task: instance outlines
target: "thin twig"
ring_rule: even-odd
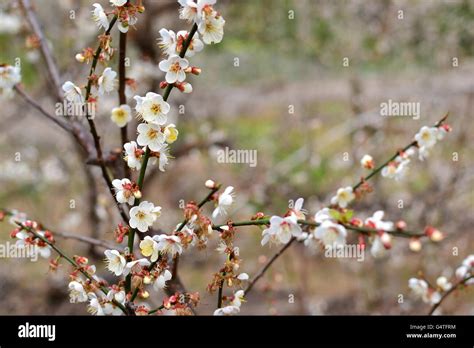
[[[453,286],[452,286],[450,290],[443,294],[439,302],[433,305],[428,314],[429,315],[433,315],[433,314],[436,310],[447,297],[461,286],[464,286],[467,282],[468,280],[473,279],[474,279],[474,275],[472,275],[468,277],[459,281]]]
[[[252,281],[250,281],[247,287],[244,292],[244,295],[247,295],[252,289],[255,284],[265,273],[276,260],[276,259],[284,253],[286,249],[288,249],[291,245],[296,239],[295,237],[291,237],[293,238],[286,244],[275,254],[273,256],[269,261],[261,270]]]
[[[79,266],[74,260],[69,257],[60,249],[56,245],[52,243],[46,238],[45,238],[39,234],[33,229],[26,226],[20,222],[15,222],[22,228],[28,231],[34,235],[34,236],[50,246],[54,251],[67,261],[76,269],[92,282],[95,282],[94,278],[92,277]],[[112,301],[115,305],[121,309],[123,313],[127,315],[129,313],[125,307],[114,299]],[[98,288],[105,294],[108,295],[108,289],[104,286],[98,284]]]
[[[102,247],[106,249],[120,249],[120,247],[118,246],[103,240],[93,238],[85,236],[78,235],[70,233],[60,232],[53,232],[53,236],[58,236],[65,239],[71,239],[76,240],[92,245]]]
[[[62,98],[62,92],[60,80],[60,76],[57,65],[47,42],[41,28],[34,11],[29,0],[20,0],[20,3],[25,12],[27,21],[28,21],[39,43],[41,52],[46,64],[47,69],[49,74],[49,78],[51,83],[54,88],[56,99],[61,100]]]

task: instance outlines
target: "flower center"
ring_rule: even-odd
[[[150,109],[151,109],[151,111],[155,114],[157,114],[161,112],[161,108],[160,104],[156,104],[156,103],[152,105]]]
[[[170,70],[171,71],[176,73],[180,71],[181,69],[179,62],[176,62],[171,65]]]
[[[155,139],[157,137],[158,131],[154,129],[152,129],[150,128],[147,133],[147,136],[151,139]]]

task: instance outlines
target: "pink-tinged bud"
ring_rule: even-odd
[[[388,233],[382,232],[380,235],[380,239],[382,243],[385,248],[386,249],[390,249],[392,247],[391,242],[391,237]]]
[[[200,75],[202,71],[200,68],[196,67],[192,67],[191,72],[192,74],[196,75]]]
[[[366,246],[366,242],[364,237],[361,233],[358,237],[358,243],[362,250],[365,250]]]
[[[168,85],[169,84],[165,81],[161,81],[163,82],[160,82],[159,87],[162,89],[166,88]]]
[[[410,250],[414,252],[419,252],[422,248],[422,244],[420,240],[420,239],[415,237],[410,240],[409,245]]]
[[[215,187],[215,182],[212,180],[208,179],[205,183],[205,186],[210,189],[214,189]]]
[[[252,216],[251,220],[257,220],[261,219],[265,217],[265,214],[262,212],[257,212],[256,214]]]
[[[10,237],[12,238],[16,238],[16,236],[20,231],[21,230],[17,228],[15,229],[10,233]]]
[[[450,132],[452,131],[452,127],[451,126],[447,124],[444,124],[440,127],[443,128],[446,132]]]
[[[191,84],[186,82],[184,82],[181,84],[183,88],[183,90],[180,90],[184,93],[191,93],[193,90],[193,88]]]
[[[77,60],[79,63],[83,63],[85,60],[85,58],[83,54],[81,53],[79,53],[75,55],[76,62]]]
[[[405,230],[407,226],[406,222],[402,220],[398,221],[397,221],[395,225],[397,230]]]
[[[444,236],[442,232],[435,228],[431,226],[427,226],[425,229],[425,235],[426,235],[434,242],[438,242],[444,239]]]
[[[350,224],[357,227],[362,227],[363,225],[363,221],[361,219],[357,218],[353,218],[350,220]]]

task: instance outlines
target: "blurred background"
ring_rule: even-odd
[[[312,254],[302,245],[293,245],[256,286],[241,310],[241,314],[426,314],[430,308],[409,294],[408,279],[421,270],[433,283],[438,275],[452,276],[457,266],[474,250],[473,138],[474,72],[474,1],[403,1],[219,0],[216,7],[226,20],[224,41],[190,58],[191,64],[203,68],[201,76],[191,78],[195,91],[187,96],[175,91],[170,96],[172,119],[180,131],[179,140],[171,146],[175,157],[164,174],[153,168],[147,173],[145,198],[164,208],[157,226],[168,231],[183,219],[179,201],[200,200],[207,194],[204,183],[208,178],[236,188],[236,202],[229,211],[232,221],[245,220],[260,210],[268,214],[284,214],[291,199],[305,198],[305,208],[312,214],[327,204],[338,187],[355,184],[364,173],[358,161],[368,152],[380,164],[410,142],[421,126],[434,124],[449,110],[453,129],[424,162],[413,160],[403,182],[379,177],[371,181],[376,191],[354,205],[357,217],[366,218],[377,210],[384,210],[389,221],[405,220],[411,230],[422,230],[427,224],[436,226],[448,236],[441,244],[425,243],[420,253],[411,252],[405,239],[396,239],[388,258],[374,260],[368,253],[364,261],[325,258],[321,253]],[[70,137],[17,96],[0,102],[0,208],[18,209],[53,230],[113,241],[113,230],[120,220],[97,166],[87,171]],[[48,272],[47,260],[0,259],[0,314],[86,314],[85,305],[68,303],[66,264],[55,273]],[[76,62],[74,56],[85,47],[96,47],[97,28],[90,18],[93,1],[35,1],[34,6],[61,71],[61,82],[69,80],[83,86],[90,66]],[[178,19],[177,1],[143,1],[146,9],[129,33],[127,77],[137,79],[137,90],[128,97],[128,104],[134,108],[133,96],[156,90],[163,77],[157,66],[162,56],[157,43],[159,29],[190,30],[190,24]],[[0,63],[14,64],[17,57],[21,60],[23,87],[46,109],[54,113],[54,104],[40,52],[27,43],[31,31],[16,1],[0,1]],[[215,295],[208,295],[206,287],[221,266],[224,257],[216,252],[218,238],[214,238],[205,250],[185,252],[180,262],[181,279],[189,291],[200,291],[202,300],[198,314],[211,314],[215,308]],[[235,243],[243,260],[240,270],[252,277],[278,249],[260,246],[261,230],[256,227],[240,228]],[[96,120],[106,151],[120,150],[120,131],[110,120],[110,110],[119,103],[115,92],[101,100]],[[421,103],[421,119],[380,116],[380,103],[390,100]],[[99,268],[99,275],[110,278],[110,273],[102,268],[103,248],[91,248],[82,242],[57,239],[71,255],[87,255]],[[218,148],[258,150],[258,165],[217,163]],[[444,314],[474,314],[474,297],[471,290],[449,298],[441,307]],[[0,243],[8,242],[11,226],[6,222],[0,224]],[[118,30],[113,30],[113,46],[118,47]],[[162,295],[152,292],[151,301],[159,303]],[[109,65],[117,71],[117,56]],[[403,210],[397,207],[400,198],[404,203]],[[132,138],[136,126],[128,127]],[[458,153],[459,161],[453,161],[453,153]],[[183,104],[184,114],[176,112]]]

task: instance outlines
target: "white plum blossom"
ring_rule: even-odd
[[[316,213],[314,218],[316,223],[322,223],[326,220],[330,220],[332,219],[329,208],[326,207],[320,210]]]
[[[448,291],[452,288],[452,284],[450,283],[446,277],[442,276],[441,276],[437,278],[436,283],[439,288],[444,291]]]
[[[424,147],[429,148],[436,144],[437,139],[438,129],[437,127],[431,127],[423,126],[415,136],[415,140],[416,140],[419,147]]]
[[[99,299],[96,294],[91,292],[92,293],[88,293],[89,300],[90,300],[88,308],[88,312],[94,315],[102,316],[106,314],[105,313],[101,303]]]
[[[83,286],[80,282],[76,281],[71,281],[68,286],[70,292],[69,294],[71,303],[81,302],[85,302],[89,299],[88,298],[87,294]]]
[[[355,194],[353,192],[353,188],[349,186],[344,188],[339,188],[336,194],[336,196],[331,197],[331,204],[335,205],[339,205],[342,208],[346,208],[349,203],[355,198]]]
[[[234,188],[232,186],[228,186],[224,191],[219,197],[217,202],[217,206],[214,210],[211,217],[215,218],[220,215],[226,215],[227,213],[226,209],[233,203],[235,193],[233,192]]]
[[[140,170],[141,166],[141,157],[143,152],[144,151],[140,149],[135,141],[132,141],[125,144],[124,145],[125,159],[127,162],[127,164],[131,169]]]
[[[13,34],[15,34],[20,30],[21,26],[21,21],[20,17],[15,15],[3,12],[0,9],[0,22],[1,24],[0,29],[0,33]]]
[[[213,12],[212,5],[216,4],[216,0],[197,0],[197,2],[194,0],[178,0],[178,3],[182,6],[180,9],[180,18],[186,20],[190,22],[201,23],[203,16],[203,11]]]
[[[318,239],[323,243],[325,247],[330,248],[338,248],[343,246],[346,242],[346,238],[347,232],[344,226],[333,222],[329,220],[326,220],[321,223],[321,225],[316,228],[314,232],[314,237]]]
[[[157,291],[165,288],[166,286],[166,282],[170,280],[172,277],[172,275],[170,271],[169,270],[165,270],[163,273],[158,276],[153,284],[153,288]]]
[[[425,280],[414,278],[410,278],[408,284],[409,287],[415,295],[416,296],[423,299],[423,300],[428,299],[428,292],[429,288],[427,283]]]
[[[117,202],[122,203],[128,203],[129,205],[133,205],[136,197],[136,192],[140,192],[133,189],[133,185],[131,181],[127,178],[123,178],[125,179],[115,179],[111,182],[113,186],[116,191],[116,198]]]
[[[213,315],[216,316],[229,316],[237,314],[240,312],[240,307],[229,305],[215,310]]]
[[[140,259],[128,262],[125,267],[123,273],[124,276],[127,276],[130,272],[134,271],[139,272],[141,267],[147,267],[151,265],[150,261],[145,258],[142,258]]]
[[[167,120],[167,115],[170,110],[170,105],[165,101],[164,101],[162,96],[156,93],[152,92],[148,92],[145,97],[135,96],[134,98],[136,101],[136,105],[135,109],[137,112],[145,121],[159,125],[165,124]]]
[[[219,15],[215,11],[209,14],[204,14],[202,21],[198,25],[198,30],[201,35],[203,40],[205,44],[215,44],[221,42],[223,38],[225,21],[223,17]]]
[[[176,33],[172,30],[168,30],[164,28],[162,28],[159,32],[161,38],[158,43],[159,47],[162,49],[165,54],[169,56],[175,54],[176,54],[176,48],[177,44],[176,37]]]
[[[137,206],[132,207],[130,210],[130,218],[129,223],[130,227],[138,229],[141,232],[146,232],[153,224],[160,215],[161,213],[161,207],[155,207],[153,203],[147,201],[143,201]]]
[[[241,307],[242,302],[244,302],[244,296],[245,294],[243,290],[238,290],[238,291],[234,293],[233,298],[231,302],[231,305],[238,307]]]
[[[294,204],[294,205],[292,208],[290,205],[290,212],[299,220],[305,220],[305,215],[307,212],[307,211],[303,209],[304,199],[302,198],[298,198]]]
[[[249,280],[249,275],[246,273],[241,273],[237,276],[237,280],[238,279],[242,281],[246,281]]]
[[[165,78],[167,83],[171,84],[177,82],[183,82],[186,78],[186,74],[184,70],[189,66],[188,61],[184,58],[182,58],[177,55],[171,55],[168,59],[164,60],[159,63],[159,69],[164,72],[166,72]]]
[[[393,222],[388,221],[384,221],[382,220],[384,216],[384,211],[380,210],[375,212],[374,212],[373,216],[365,220],[365,225],[373,229],[384,231],[391,231],[393,230],[394,226]]]
[[[381,236],[377,235],[373,239],[372,243],[371,250],[370,249],[371,255],[375,258],[381,258],[387,255],[387,248],[386,248],[382,239]],[[387,235],[389,234],[384,234]]]
[[[474,266],[474,254],[471,255],[470,255],[465,259],[464,259],[460,267],[457,268],[455,273],[458,280],[462,280],[468,278],[472,275],[472,271]]]
[[[70,81],[66,81],[62,86],[63,92],[64,90],[64,95],[66,99],[67,100],[74,103],[78,103],[82,104],[84,102],[84,98],[82,94],[82,92],[80,88]]]
[[[15,66],[7,65],[3,65],[5,66],[0,65],[0,95],[9,96],[13,87],[21,81],[21,71],[19,67]]]
[[[117,73],[114,71],[109,67],[108,67],[106,68],[105,68],[101,76],[99,77],[98,82],[98,91],[99,95],[103,95],[104,93],[108,93],[112,92],[115,88],[117,80],[116,79]]]
[[[174,124],[170,124],[166,126],[163,132],[163,133],[165,137],[165,141],[169,144],[171,144],[177,140],[179,132]]]
[[[106,31],[109,27],[109,22],[106,14],[102,7],[99,3],[94,3],[93,5],[94,9],[92,12],[92,18],[96,23],[100,29],[102,26]]]
[[[199,52],[203,50],[204,46],[203,42],[199,39],[199,34],[195,33],[190,42],[185,54],[185,57],[191,57],[195,55],[195,53]],[[183,45],[187,38],[189,34],[186,30],[181,30],[183,31],[179,31],[176,35],[176,45],[175,50],[176,50],[175,54],[179,54],[182,49]]]
[[[117,276],[119,276],[122,274],[126,264],[126,262],[125,258],[121,255],[119,251],[115,250],[111,250],[107,249],[104,253],[106,257],[107,269],[113,273]]]
[[[124,104],[117,107],[113,108],[111,114],[111,120],[119,127],[123,127],[129,122],[132,120],[131,109],[128,105]]]
[[[128,0],[110,0],[111,5],[118,7],[123,6],[127,3]]]
[[[125,20],[119,20],[119,22],[117,26],[120,32],[125,33],[127,33],[131,25],[135,25],[138,20],[136,17],[130,16]]]
[[[415,140],[418,146],[418,155],[420,160],[422,161],[429,156],[430,151],[436,143],[439,140],[443,139],[445,134],[450,130],[449,126],[443,126],[437,127],[431,127],[423,126],[415,136]]]
[[[421,279],[413,278],[409,278],[409,287],[415,295],[416,297],[421,298],[423,302],[428,303],[433,305],[439,303],[442,297],[440,292],[430,289],[428,284],[425,280]]]
[[[289,242],[292,237],[298,237],[301,235],[302,231],[297,221],[297,218],[293,215],[291,215],[283,218],[278,216],[272,216],[270,219],[270,227],[266,229],[262,232],[262,237],[261,245],[263,246],[269,242],[277,244],[285,244]]]
[[[165,145],[160,149],[159,154],[158,164],[160,172],[165,172],[165,167],[169,162],[169,150],[167,146]]]
[[[164,146],[165,141],[165,137],[159,125],[143,123],[138,125],[137,130],[139,134],[137,138],[138,144],[142,146],[147,146],[153,151],[160,151]]]
[[[152,237],[148,236],[146,236],[140,243],[139,245],[142,255],[146,257],[150,257],[150,261],[154,262],[158,259],[159,253],[158,244]]]
[[[401,180],[405,175],[408,169],[408,165],[410,161],[410,159],[406,158],[402,158],[401,156],[397,156],[394,160],[389,163],[382,169],[381,174],[384,177],[393,178],[397,181]]]
[[[155,240],[159,241],[158,242],[158,250],[164,254],[168,254],[169,256],[173,257],[177,254],[181,254],[182,253],[182,249],[181,240],[178,236],[173,235],[169,235],[161,234],[163,235],[158,235]]]

